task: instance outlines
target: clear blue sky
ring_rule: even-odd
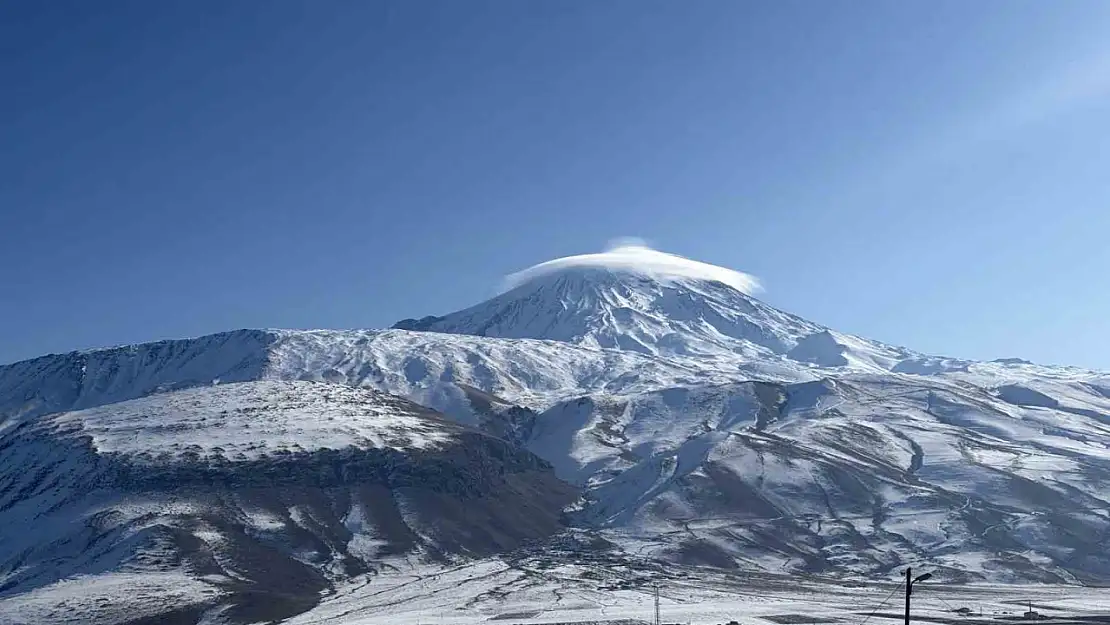
[[[1016,357],[1110,369],[1110,3],[1096,0],[786,1],[323,1],[24,1],[0,3],[0,362],[78,348],[194,335],[241,327],[381,327],[405,317],[448,312],[488,297],[504,274],[557,256],[598,251],[614,236],[640,236],[664,250],[754,273],[766,284],[763,300],[835,328],[928,352],[974,358]]]

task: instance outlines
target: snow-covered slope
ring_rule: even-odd
[[[58,411],[85,408],[141,397],[149,394],[221,381],[230,382],[255,380],[265,376],[269,347],[276,338],[274,333],[262,330],[241,330],[196,338],[155,342],[138,345],[48,355],[0,367],[0,431],[21,419]]]
[[[540,455],[551,457],[560,476],[586,487],[586,496],[573,513],[577,524],[605,529],[631,549],[695,564],[882,576],[905,562],[927,563],[958,579],[1069,581],[1110,581],[1110,561],[1102,551],[1110,525],[1110,399],[1080,383],[1057,383],[1054,387],[1011,384],[990,390],[943,378],[848,376],[816,382],[784,385],[752,382],[712,387],[677,388],[625,398],[596,395],[563,402],[538,416],[527,446]]]
[[[458,429],[408,400],[370,390],[302,382],[261,381],[249,383],[206,386],[62,414],[51,418],[48,422],[77,436],[88,437],[95,453],[156,459],[160,462],[206,461],[252,461],[273,453],[305,452],[352,447],[363,449],[421,450],[441,447],[451,440],[450,432]]]
[[[314,382],[257,381],[195,388],[24,421],[5,432],[0,442],[0,563],[0,622],[15,623],[5,616],[25,601],[17,596],[35,590],[40,622],[64,622],[75,593],[105,593],[102,602],[74,617],[83,622],[122,623],[155,617],[190,622],[219,613],[223,622],[252,622],[285,617],[311,607],[334,582],[375,570],[394,559],[414,555],[441,562],[458,555],[479,556],[512,549],[523,540],[541,538],[560,530],[559,511],[575,497],[574,490],[557,480],[543,462],[527,452],[457,424],[408,401],[371,390]],[[128,594],[128,577],[145,580],[145,593]]]
[[[451,414],[461,421],[473,420],[468,401],[458,385],[463,384],[523,405],[541,407],[585,390],[624,394],[663,388],[674,385],[721,382],[755,376],[792,380],[813,378],[812,374],[769,363],[726,363],[718,368],[692,359],[664,359],[642,354],[576,346],[552,341],[492,339],[395,330],[383,331],[361,330],[339,331],[244,330],[203,337],[46,356],[0,367],[0,433],[18,422],[48,413],[94,407],[172,390],[230,382],[266,379],[321,381],[388,391]]]

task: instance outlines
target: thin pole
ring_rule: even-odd
[[[654,587],[654,621],[655,625],[661,625],[660,610],[660,587],[657,583]]]
[[[906,568],[905,599],[905,625],[910,625],[910,602],[912,583],[911,568]]]

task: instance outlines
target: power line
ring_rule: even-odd
[[[892,590],[892,591],[859,625],[864,625],[883,608],[898,591],[904,587],[904,581]]]
[[[942,597],[936,594],[936,598],[941,601],[944,605],[952,611],[958,614],[965,619],[971,618],[966,614],[956,609]]]

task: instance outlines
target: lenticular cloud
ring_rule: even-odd
[[[512,289],[538,277],[575,267],[600,267],[628,271],[656,277],[678,277],[718,281],[747,294],[759,291],[761,287],[757,278],[745,273],[697,261],[681,256],[651,249],[642,240],[622,239],[604,252],[564,257],[541,263],[506,277],[503,286],[503,290]]]

